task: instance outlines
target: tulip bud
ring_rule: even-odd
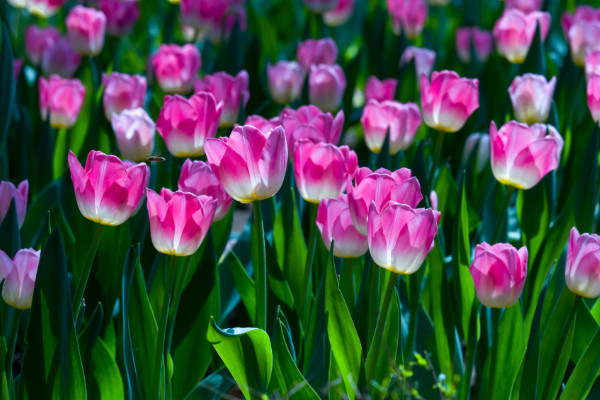
[[[5,253],[0,249],[0,278],[4,279],[2,294],[3,299],[8,305],[21,310],[25,310],[31,308],[32,300],[37,272],[40,259],[40,252],[33,249],[21,249],[16,254],[13,260]]]
[[[354,11],[354,0],[339,0],[338,4],[333,10],[325,12],[323,15],[323,19],[326,25],[333,27],[339,26],[345,24],[351,17]]]
[[[500,243],[490,245],[484,242],[475,247],[475,255],[471,266],[469,270],[472,276],[477,295],[480,301],[484,306],[496,308],[506,308],[516,304],[522,292],[527,274],[528,252],[526,246],[518,250],[510,244]]]
[[[55,44],[61,36],[59,31],[54,27],[49,27],[41,28],[35,25],[31,25],[26,28],[25,35],[25,51],[28,58],[34,66],[39,66],[42,60],[44,52]]]
[[[247,203],[272,197],[277,193],[283,183],[288,157],[287,145],[283,128],[278,127],[265,134],[251,125],[234,128],[229,137],[221,137],[214,139],[207,139],[205,147],[207,158],[212,170],[219,179],[225,190],[231,197],[240,202]]]
[[[215,97],[216,101],[223,103],[223,109],[219,125],[221,127],[232,127],[237,121],[242,107],[245,107],[250,97],[249,89],[249,77],[247,71],[243,70],[234,77],[224,72],[219,72],[212,75],[207,75],[202,79],[195,80],[195,91],[198,92],[204,91],[209,92]]]
[[[104,46],[104,42],[106,26],[106,15],[101,11],[77,5],[69,13],[66,19],[67,32],[69,40],[75,51],[82,55],[90,56],[94,56],[99,54]]]
[[[327,64],[335,64],[338,54],[338,48],[334,41],[330,38],[323,39],[309,39],[299,44],[297,50],[297,60],[303,70],[308,71],[312,65]]]
[[[558,168],[560,157],[564,142],[557,130],[553,126],[541,124],[527,125],[513,121],[508,122],[498,130],[493,120],[490,127],[491,157],[491,165],[493,174],[500,183],[522,189],[529,189],[536,185],[547,173]]]
[[[469,63],[471,60],[471,46],[472,44],[478,59],[481,62],[485,62],[488,58],[492,51],[492,32],[480,30],[478,27],[469,28],[463,27],[456,30],[456,43],[455,43],[458,56],[465,63]]]
[[[17,187],[12,183],[8,181],[0,181],[0,226],[9,210],[11,202],[14,198],[15,203],[19,228],[21,228],[25,219],[27,206],[28,188],[29,190],[28,180],[24,180]]]
[[[274,65],[268,64],[267,67],[267,72],[270,94],[275,102],[284,105],[289,104],[299,98],[302,90],[304,78],[302,71],[298,63],[285,61],[280,61]]]
[[[398,84],[397,80],[392,78],[381,81],[376,76],[372,76],[368,78],[365,89],[365,98],[367,102],[370,100],[375,100],[381,102],[388,100],[393,100],[395,97],[396,89]]]
[[[434,71],[432,75],[431,85],[425,75],[421,75],[421,97],[423,116],[425,123],[430,127],[439,131],[452,132],[456,132],[462,128],[469,117],[479,106],[479,102],[478,89],[479,83],[477,79],[473,79],[461,78],[456,72],[445,70],[441,72]]]
[[[148,156],[152,154],[154,148],[155,126],[153,121],[143,108],[135,108],[137,109],[124,110],[119,114],[114,113],[111,122],[119,150],[123,158],[134,161],[139,162],[145,161]]]
[[[539,23],[541,31],[541,37],[544,41],[549,29],[551,17],[549,13],[543,12],[533,12],[526,14],[519,10],[515,9],[507,9],[497,21],[493,30],[493,34],[498,52],[502,56],[510,62],[519,64],[524,62],[535,35],[536,29]]]
[[[161,44],[158,50],[151,59],[155,77],[159,85],[164,92],[170,94],[186,94],[192,90],[194,83],[201,66],[201,60],[200,53],[194,45],[188,44],[182,46]]]
[[[26,0],[25,4],[27,8],[30,13],[39,17],[48,18],[52,16],[65,4],[67,0]]]
[[[337,6],[340,0],[303,0],[306,7],[311,11],[317,13],[322,13],[334,10]]]
[[[113,72],[111,75],[103,74],[102,79],[104,87],[103,100],[104,110],[106,118],[110,121],[113,114],[118,114],[125,110],[139,108],[144,106],[147,87],[146,77],[138,75],[130,75]]]
[[[544,76],[533,74],[525,74],[524,76],[516,76],[508,90],[517,120],[528,124],[541,123],[545,122],[548,118],[551,107],[556,81],[555,76],[548,82]]]
[[[215,138],[222,109],[222,103],[217,103],[212,93],[200,92],[192,96],[189,100],[179,95],[171,96],[165,96],[164,104],[159,115],[156,125],[158,132],[164,140],[170,153],[176,157],[194,157],[204,155],[205,151],[204,146],[206,138]]]
[[[100,9],[106,16],[106,30],[108,35],[116,37],[122,37],[130,34],[135,24],[139,17],[140,11],[139,12],[138,0],[100,0]]]
[[[388,10],[392,19],[392,26],[395,33],[399,35],[403,28],[407,38],[412,40],[419,36],[423,29],[427,15],[427,3],[423,0],[387,0],[387,4]]]
[[[335,256],[343,258],[352,258],[361,257],[368,249],[367,237],[359,233],[354,226],[351,217],[347,199],[347,195],[343,194],[336,198],[324,199],[319,204],[316,222],[326,248],[330,249],[332,240],[334,244],[333,251]]]
[[[265,134],[270,131],[276,127],[281,125],[281,120],[279,116],[271,118],[272,119],[267,119],[259,115],[252,115],[248,117],[244,123],[244,125],[251,125],[255,127]]]
[[[206,196],[197,196],[191,193],[178,191],[174,192],[168,189],[162,188],[160,195],[150,189],[147,190],[147,205],[150,223],[151,240],[156,250],[160,253],[177,256],[188,256],[196,252],[207,234],[214,217],[216,206],[216,200]]]
[[[490,155],[490,139],[488,134],[484,133],[473,133],[468,136],[464,146],[462,162],[466,165],[469,161],[471,157],[475,157],[474,163],[475,167],[475,170],[479,175],[489,163]],[[475,155],[471,155],[475,152]]]
[[[309,101],[324,111],[329,112],[335,111],[340,108],[347,82],[342,68],[338,65],[331,65],[322,64],[315,66],[311,66],[309,81]]]
[[[143,194],[147,171],[147,165],[143,163],[133,165],[124,163],[114,155],[107,155],[99,151],[91,151],[88,156],[84,170],[74,154],[70,150],[68,160],[76,199],[79,210],[85,218],[103,225],[116,226],[122,224],[130,217],[137,207]]]
[[[402,54],[400,62],[400,66],[410,63],[414,58],[416,76],[418,81],[423,74],[429,76],[432,70],[435,63],[436,54],[435,51],[423,48],[412,46],[408,46]]]
[[[438,230],[438,223],[441,216],[440,212],[429,209],[413,209],[409,205],[391,202],[382,211],[372,202],[369,208],[368,221],[368,245],[371,256],[376,264],[395,273],[402,274],[411,274],[417,271],[421,266],[430,250],[434,248],[434,240]]]
[[[63,79],[53,74],[48,81],[44,78],[39,78],[39,94],[40,110],[43,121],[50,115],[50,125],[54,128],[69,128],[73,126],[77,120],[83,104],[86,90],[82,83],[77,79]]]
[[[81,57],[78,53],[74,51],[69,41],[66,37],[59,37],[53,46],[46,48],[43,53],[41,62],[42,70],[46,76],[57,75],[66,78],[72,77],[81,63]]]
[[[542,4],[542,0],[505,0],[505,9],[517,9],[525,13],[530,13],[536,11],[540,11]]]
[[[593,298],[600,296],[600,277],[598,273],[600,262],[600,237],[596,234],[580,234],[574,226],[570,233],[567,250],[567,257],[565,269],[565,281],[568,288],[576,294],[584,297]]]

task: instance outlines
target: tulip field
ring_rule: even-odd
[[[0,400],[16,400],[405,399],[550,400],[600,399],[600,0],[0,0]]]

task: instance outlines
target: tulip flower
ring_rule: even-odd
[[[268,64],[267,67],[267,72],[270,95],[276,103],[287,105],[299,98],[302,90],[304,78],[302,71],[298,63],[285,61],[280,61],[274,65]]]
[[[595,122],[600,122],[600,75],[593,75],[588,79],[587,86],[587,94],[588,106],[590,110],[592,117]]]
[[[40,65],[45,51],[53,46],[61,36],[59,30],[54,27],[49,27],[41,28],[34,25],[29,25],[25,31],[25,52],[28,58],[34,66]]]
[[[544,76],[533,74],[525,74],[524,76],[516,76],[508,90],[517,120],[528,124],[541,123],[545,122],[548,118],[551,106],[556,82],[555,76],[548,82]]]
[[[321,64],[311,66],[309,81],[309,101],[324,111],[332,112],[340,108],[347,82],[342,68],[338,65],[331,65]]]
[[[379,169],[373,172],[368,168],[360,168],[355,176],[355,183],[354,187],[349,180],[347,186],[348,202],[354,224],[357,230],[363,235],[367,235],[367,220],[369,216],[369,208],[372,202],[378,211],[383,211],[391,201],[407,205],[412,208],[416,207],[421,201],[423,197],[420,189],[420,185],[416,177],[412,177],[412,172],[405,167],[393,172],[385,169]]]
[[[478,89],[479,83],[477,79],[473,79],[461,78],[456,72],[445,70],[440,72],[434,71],[432,75],[431,84],[425,75],[421,75],[421,97],[423,116],[425,123],[430,127],[437,130],[445,132],[455,132],[461,129],[469,117],[479,106],[479,102]]]
[[[213,1],[181,0],[180,3],[181,15],[181,19],[184,24],[200,30],[207,29],[208,26],[219,24],[227,11],[228,5],[226,1],[217,0]]]
[[[219,179],[225,190],[236,201],[247,203],[272,197],[278,192],[284,180],[288,154],[287,146],[283,127],[277,127],[265,134],[254,127],[249,125],[234,128],[230,136],[213,139],[207,139],[205,146],[207,158],[212,170]]]
[[[25,310],[31,308],[32,300],[41,251],[37,251],[29,248],[30,249],[22,249],[17,252],[13,260],[0,249],[0,276],[4,281],[2,293],[2,297],[7,304],[19,310]]]
[[[427,4],[425,0],[387,0],[387,4],[388,10],[392,19],[392,26],[394,31],[398,36],[403,29],[407,38],[412,40],[419,36],[423,29],[427,15]]]
[[[265,134],[277,126],[281,125],[281,120],[279,116],[271,118],[272,119],[267,119],[259,115],[252,115],[248,117],[244,123],[244,125],[251,125],[255,127]]]
[[[393,100],[395,97],[396,89],[398,84],[397,80],[392,78],[384,80],[379,80],[376,76],[372,76],[368,78],[365,89],[365,98],[367,102],[370,100],[375,100],[381,102],[388,100]]]
[[[517,9],[507,9],[497,21],[493,30],[493,34],[498,52],[502,56],[510,62],[519,64],[524,62],[535,35],[536,29],[539,23],[541,31],[541,37],[544,41],[549,29],[551,17],[549,13],[543,12],[533,12],[526,14]]]
[[[303,70],[308,71],[312,65],[327,64],[335,64],[338,54],[338,49],[336,43],[330,38],[323,39],[308,39],[298,45],[297,52],[297,60]]]
[[[216,200],[207,196],[197,196],[191,193],[178,191],[174,192],[164,187],[159,194],[150,189],[147,190],[147,205],[150,223],[151,240],[156,250],[160,253],[177,256],[189,256],[197,251],[206,235],[214,218],[216,207]]]
[[[314,143],[306,138],[298,142],[295,147],[294,168],[295,181],[299,192],[306,201],[318,204],[322,199],[334,198],[343,193],[347,179],[353,177],[358,167],[358,159],[356,153],[345,146],[338,147],[328,143]]]
[[[188,44],[182,46],[161,44],[158,50],[153,56],[151,60],[156,80],[163,91],[169,94],[184,94],[192,91],[194,83],[201,66],[201,60],[200,53],[194,45]]]
[[[430,193],[430,200],[431,208],[434,210],[439,211],[439,200],[436,191],[432,190]]]
[[[323,113],[318,107],[311,105],[303,106],[296,110],[285,108],[281,114],[281,124],[285,131],[288,147],[288,153],[293,157],[295,144],[301,139],[309,139],[316,143],[321,142],[331,143],[337,145],[340,138],[344,122],[344,115],[343,111],[339,111],[334,118],[330,113]]]
[[[103,99],[104,110],[106,118],[110,121],[113,114],[119,114],[123,110],[139,108],[144,106],[147,87],[147,82],[145,77],[138,75],[130,75],[114,72],[110,75],[102,74],[102,81],[104,86]]]
[[[74,153],[69,151],[68,160],[78,208],[85,218],[103,225],[115,226],[124,223],[132,214],[137,207],[143,193],[147,172],[147,166],[143,163],[137,164],[133,166],[125,164],[118,158],[112,155],[107,155],[99,151],[90,151],[83,169]]]
[[[352,258],[361,257],[368,249],[367,237],[357,231],[352,221],[347,199],[347,195],[341,194],[337,198],[323,199],[320,203],[318,209],[316,223],[321,235],[326,248],[329,249],[333,240],[334,245],[333,250],[335,256],[343,258]]]
[[[28,188],[29,190],[28,180],[23,180],[17,187],[12,183],[8,181],[0,181],[0,226],[9,210],[11,203],[14,199],[15,203],[19,228],[21,228],[25,219],[27,206]]]
[[[397,274],[411,274],[417,271],[421,266],[430,250],[434,248],[434,240],[438,230],[438,223],[441,216],[440,212],[430,209],[413,209],[408,205],[391,201],[384,209],[379,209],[374,202],[370,204],[368,215],[368,245],[371,256],[376,264]]]
[[[594,50],[596,51],[591,51],[586,54],[585,59],[585,70],[586,80],[589,80],[590,77],[594,75],[600,75],[600,50]]]
[[[67,33],[69,40],[75,51],[82,55],[91,56],[99,55],[104,45],[105,32],[106,28],[106,15],[101,11],[77,5],[69,13],[65,21],[67,29]]]
[[[144,205],[144,202],[146,198],[146,191],[149,186],[151,175],[150,167],[146,164],[144,164],[146,167],[146,176],[143,187],[143,194],[139,201],[138,205],[134,211],[131,216],[133,217],[138,214]],[[123,163],[127,169],[135,166],[136,163],[128,160],[124,160]]]
[[[47,76],[56,75],[66,78],[72,77],[81,63],[81,56],[75,51],[66,37],[59,37],[53,45],[45,49],[42,56],[41,65],[43,73]]]
[[[600,296],[600,238],[597,234],[579,233],[577,229],[573,227],[570,233],[567,250],[567,257],[565,269],[565,281],[568,288],[576,294],[584,297],[593,298]]]
[[[322,13],[334,10],[337,6],[340,0],[303,0],[306,7],[311,11],[317,13]]]
[[[403,104],[396,101],[388,101],[378,102],[374,100],[370,100],[364,108],[361,120],[364,130],[367,147],[373,152],[378,154],[381,150],[389,131],[389,151],[392,156],[401,150],[405,150],[410,147],[415,137],[417,131],[422,122],[422,118],[418,106],[414,103],[409,103]]]
[[[216,200],[216,207],[214,221],[218,221],[226,216],[231,206],[233,199],[228,195],[215,174],[211,169],[208,163],[201,161],[192,161],[188,158],[183,165],[178,183],[178,190],[185,192],[190,192],[197,196],[206,196],[211,197]]]
[[[590,22],[582,20],[575,23],[568,31],[568,40],[572,59],[576,66],[585,66],[585,57],[588,52],[600,50],[600,44],[597,39],[600,34],[600,21],[592,21]]]
[[[553,126],[541,124],[535,124],[531,126],[513,121],[508,122],[498,130],[493,120],[490,127],[491,157],[491,165],[493,174],[500,183],[522,189],[528,189],[534,186],[549,172],[558,168],[560,157],[564,142],[560,135]]]
[[[45,18],[48,18],[52,16],[65,4],[67,0],[26,0],[25,4],[29,12],[34,15]]]
[[[543,1],[541,0],[505,0],[505,9],[517,9],[525,13],[530,13],[536,11],[540,11]]]
[[[419,80],[422,75],[430,76],[432,70],[435,63],[436,54],[435,51],[423,48],[412,46],[408,46],[402,54],[400,62],[400,66],[407,64],[414,60],[415,65],[415,69],[416,75]]]
[[[138,4],[138,0],[100,0],[100,9],[106,16],[106,30],[108,35],[116,37],[122,37],[130,34],[135,24],[139,17],[140,13]]]
[[[475,49],[475,53],[479,62],[485,62],[488,58],[492,51],[493,43],[492,32],[481,30],[477,27],[470,28],[466,27],[457,29],[456,34],[456,47],[457,53],[462,62],[467,63],[471,62],[471,45]]]
[[[246,107],[250,94],[248,89],[249,85],[249,77],[247,71],[243,70],[234,77],[224,72],[219,72],[212,75],[207,75],[202,79],[197,80],[195,84],[195,92],[205,91],[209,92],[215,97],[216,101],[224,103],[219,126],[224,127],[232,127],[237,121],[242,107]]]
[[[154,148],[155,126],[154,122],[142,107],[134,109],[123,110],[120,114],[113,114],[111,122],[119,150],[123,158],[138,162],[145,161],[152,153]]]
[[[354,0],[339,0],[338,4],[333,10],[325,12],[323,15],[323,20],[326,25],[333,27],[342,25],[346,23],[351,17],[354,11]]]
[[[518,250],[510,244],[500,243],[490,245],[486,242],[476,245],[474,259],[469,270],[472,276],[477,295],[481,303],[485,306],[495,308],[505,308],[514,305],[518,300],[522,292],[527,274],[528,252],[526,246]]]
[[[217,103],[212,93],[200,92],[193,95],[189,100],[179,95],[171,96],[165,96],[163,107],[160,112],[156,125],[158,132],[164,140],[170,153],[176,157],[194,157],[204,155],[204,146],[206,138],[215,138],[222,110],[222,103]]]
[[[571,27],[580,22],[587,22],[600,21],[600,13],[599,9],[597,9],[590,5],[578,5],[573,14],[568,12],[564,12],[561,19],[561,26],[563,30],[564,36],[568,39],[568,34]]]
[[[464,146],[462,162],[466,165],[472,156],[475,158],[475,170],[479,175],[489,163],[490,155],[490,138],[488,134],[484,133],[473,133],[467,137]],[[472,152],[476,152],[474,156]]]
[[[77,79],[63,79],[53,74],[50,79],[40,78],[39,83],[39,99],[41,115],[44,120],[50,115],[50,125],[54,128],[71,128],[75,123],[81,110],[84,100],[86,90],[82,83]]]

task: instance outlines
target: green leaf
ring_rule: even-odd
[[[544,42],[541,36],[541,28],[538,22],[536,27],[536,31],[534,39],[531,45],[527,55],[524,63],[520,67],[520,73],[523,74],[528,72],[543,75],[545,75],[546,71],[546,59],[544,46]]]
[[[574,369],[561,395],[560,400],[581,399],[585,399],[600,372],[600,328],[591,340],[580,358],[576,364]]]
[[[85,375],[89,376],[93,348],[100,334],[101,326],[104,314],[103,308],[101,303],[98,303],[91,317],[82,332],[79,334],[78,339],[80,346],[80,352],[82,355],[82,362],[84,369]],[[88,384],[91,382],[85,382]]]
[[[268,385],[271,376],[273,364],[273,355],[268,334],[264,331],[257,328],[231,328],[223,330],[219,328],[215,321],[211,318],[206,338],[213,346],[221,358],[247,399],[266,399]]]
[[[0,249],[2,250],[12,259],[21,247],[20,240],[20,235],[18,219],[15,200],[16,199],[12,198],[10,204],[8,212],[0,225]]]
[[[21,399],[86,399],[86,383],[73,320],[71,300],[65,255],[60,235],[55,228],[42,251],[36,279],[29,321],[26,334],[25,349],[19,388]]]
[[[111,357],[110,352],[104,341],[99,338],[93,348],[91,358],[91,373],[86,376],[89,381],[88,398],[102,400],[116,400],[125,398],[123,384],[118,366],[115,360]]]
[[[576,205],[574,208],[576,224],[580,231],[585,232],[592,232],[595,210],[598,200],[598,156],[600,140],[600,128],[598,124],[594,124],[596,125],[584,152],[581,167],[581,174],[577,184],[575,192],[576,194],[575,198]]]
[[[228,263],[231,269],[237,290],[240,296],[250,318],[253,323],[256,315],[256,296],[255,292],[254,281],[248,274],[246,270],[237,256],[233,251],[228,257]]]
[[[226,368],[222,366],[217,370],[201,381],[185,398],[185,400],[221,400],[229,391],[233,385],[234,381],[229,372]]]

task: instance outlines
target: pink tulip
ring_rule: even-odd
[[[568,39],[570,47],[571,55],[573,62],[578,66],[584,66],[586,53],[594,51],[600,50],[600,44],[597,39],[600,35],[600,21],[595,20],[590,22],[582,20],[573,24],[573,25],[568,32]]]
[[[147,166],[143,163],[133,165],[124,163],[114,155],[107,155],[99,151],[90,151],[83,169],[74,153],[69,151],[68,160],[78,208],[85,218],[104,225],[115,226],[122,224],[129,218],[137,207],[144,190],[147,172]]]
[[[485,242],[476,246],[473,262],[469,270],[472,276],[477,295],[480,301],[484,306],[496,308],[506,308],[515,304],[521,295],[527,274],[528,252],[526,246],[518,250],[510,244],[502,243],[491,245]]]
[[[388,206],[381,210],[373,203],[369,206],[368,225],[368,245],[371,256],[376,264],[395,273],[402,274],[411,274],[417,271],[421,266],[430,250],[434,248],[434,240],[438,230],[438,223],[441,216],[440,212],[429,209],[413,209],[408,205],[395,202],[390,202]]]
[[[100,9],[106,16],[107,23],[106,28],[107,34],[111,36],[118,37],[129,35],[139,17],[140,11],[139,12],[138,0],[100,0]]]
[[[534,186],[549,172],[558,168],[560,157],[564,142],[560,135],[553,126],[541,124],[535,124],[531,126],[513,121],[508,122],[498,130],[493,120],[490,127],[491,155],[491,165],[493,174],[500,183],[522,189],[528,189]]]
[[[316,143],[323,142],[330,143],[335,145],[339,142],[344,122],[344,115],[343,111],[339,111],[334,118],[330,113],[323,113],[318,107],[311,105],[303,106],[296,110],[285,108],[281,114],[281,124],[285,131],[288,147],[288,152],[292,157],[292,162],[296,143],[302,139],[309,139]]]
[[[592,117],[595,122],[600,122],[600,75],[593,75],[588,79],[587,86],[587,94],[588,106],[590,110]]]
[[[398,84],[397,80],[392,78],[384,80],[379,80],[376,76],[372,76],[368,78],[365,89],[365,97],[366,101],[373,100],[380,102],[387,100],[393,100],[395,97],[396,89]]]
[[[430,200],[431,208],[434,210],[439,211],[439,200],[436,191],[432,190],[430,193]]]
[[[430,127],[440,131],[451,132],[455,132],[461,129],[469,117],[479,106],[479,102],[478,89],[479,83],[477,79],[461,78],[456,72],[445,70],[440,72],[434,71],[432,75],[431,85],[425,75],[421,75],[421,97],[423,116],[425,123]]]
[[[71,78],[81,63],[81,57],[78,53],[74,51],[69,41],[66,37],[59,37],[53,46],[46,48],[43,53],[41,62],[42,70],[46,76],[58,75],[64,78]]]
[[[245,8],[242,6],[232,7],[230,6],[221,21],[217,22],[209,21],[206,27],[200,31],[200,37],[205,36],[213,43],[219,45],[223,39],[228,41],[235,25],[237,25],[241,33],[247,31],[247,17]]]
[[[578,295],[589,298],[595,298],[600,296],[600,237],[596,234],[580,234],[574,226],[570,233],[567,250],[567,257],[565,269],[565,281],[568,288],[573,292]]]
[[[29,248],[30,249],[22,249],[17,252],[13,260],[0,249],[0,278],[4,280],[2,295],[3,299],[8,305],[21,310],[25,310],[31,308],[32,300],[41,251],[37,251]]]
[[[113,114],[119,114],[123,110],[139,108],[144,106],[147,86],[146,78],[139,75],[130,75],[114,72],[110,75],[102,74],[102,81],[104,86],[103,101],[105,116],[110,121]]]
[[[336,198],[324,199],[320,202],[317,215],[316,224],[321,233],[322,238],[326,248],[329,249],[333,240],[334,244],[333,252],[335,256],[343,258],[352,258],[361,257],[368,249],[367,237],[359,233],[354,226],[351,217],[346,194],[342,194]]]
[[[591,51],[586,54],[585,59],[585,70],[586,80],[589,80],[590,77],[594,75],[600,75],[600,50],[594,50],[596,51]]]
[[[39,100],[42,119],[46,119],[49,112],[50,118],[50,125],[54,128],[69,128],[73,126],[77,120],[83,104],[86,92],[85,86],[77,79],[63,79],[53,74],[48,81],[44,78],[40,78],[39,83]]]
[[[355,176],[355,185],[353,186],[349,180],[347,184],[348,202],[354,224],[357,230],[363,235],[367,235],[367,221],[369,214],[369,208],[372,202],[378,211],[383,211],[391,201],[407,205],[413,208],[417,206],[421,201],[423,197],[420,190],[420,185],[416,177],[412,177],[412,172],[405,167],[393,172],[385,169],[379,169],[373,172],[368,168],[364,168],[359,169]]]
[[[271,118],[272,119],[267,119],[259,115],[252,115],[248,117],[244,123],[244,125],[251,125],[255,127],[265,134],[274,128],[281,125],[281,120],[279,116]]]
[[[405,36],[409,39],[414,39],[419,36],[423,29],[427,15],[427,4],[425,0],[387,0],[387,4],[388,10],[392,19],[392,25],[394,32],[398,35],[404,29]]]
[[[15,58],[13,61],[13,73],[15,81],[17,80],[24,65],[25,60],[22,58]]]
[[[545,12],[533,12],[526,14],[517,9],[507,9],[497,21],[493,30],[493,34],[498,52],[502,56],[512,63],[522,63],[524,62],[535,35],[536,29],[539,23],[541,31],[541,37],[544,41],[549,29],[551,18],[550,14]]]
[[[275,65],[267,64],[267,72],[269,87],[269,89],[271,96],[276,103],[286,105],[291,103],[300,97],[303,85],[304,77],[301,68],[297,62],[279,61]]]
[[[160,253],[177,256],[189,256],[197,251],[206,235],[214,218],[216,207],[216,200],[207,196],[197,196],[191,193],[178,191],[174,192],[164,187],[159,194],[150,189],[147,190],[147,205],[150,222],[150,230],[152,242],[156,250]]]
[[[392,156],[399,151],[408,149],[412,143],[414,139],[418,129],[422,122],[422,118],[418,106],[414,103],[409,103],[403,104],[396,101],[388,101],[378,102],[374,100],[370,100],[364,108],[361,120],[364,129],[365,139],[368,148],[373,152],[378,154],[381,150],[389,131],[389,151]]]
[[[14,198],[15,203],[19,228],[21,228],[25,219],[27,206],[28,188],[29,190],[28,180],[24,180],[17,187],[12,183],[8,181],[0,181],[0,226],[9,210],[12,201]]]
[[[533,74],[527,74],[515,77],[508,90],[517,120],[528,124],[541,123],[545,122],[548,118],[552,103],[552,100],[556,82],[555,76],[548,82],[544,76]]]
[[[134,161],[139,162],[145,161],[152,153],[154,148],[155,128],[154,122],[142,107],[134,109],[123,110],[120,114],[113,114],[111,122],[119,150],[123,158]]]
[[[104,45],[105,32],[106,28],[106,15],[101,11],[77,5],[69,13],[66,19],[67,32],[69,40],[75,51],[82,55],[91,56],[98,55],[101,51]]]
[[[222,27],[225,26],[225,37],[230,32],[236,19],[244,13],[243,19],[239,22],[241,31],[245,31],[245,13],[243,5],[244,0],[214,0],[208,1],[186,0],[180,0],[181,15],[181,19],[184,25],[190,26],[198,30],[201,35],[208,35],[211,40],[216,39],[221,40],[217,37],[222,35]]]
[[[190,192],[197,196],[206,196],[211,197],[216,200],[216,208],[214,221],[218,221],[226,216],[232,204],[233,200],[227,193],[214,173],[211,169],[208,163],[201,161],[192,161],[188,158],[183,165],[178,183],[178,190],[185,192]]]
[[[222,109],[222,104],[217,102],[211,93],[200,92],[193,95],[189,100],[178,95],[172,96],[165,96],[164,103],[155,126],[164,140],[170,153],[176,157],[194,157],[204,155],[205,151],[204,146],[206,138],[215,138]]]
[[[505,0],[505,8],[508,9],[515,8],[513,9],[518,9],[524,13],[528,13],[536,11],[540,11],[543,1],[541,0]]]
[[[330,38],[323,39],[308,39],[298,45],[297,52],[297,60],[303,70],[308,71],[312,65],[327,64],[335,64],[338,54],[338,48],[334,41]]]
[[[33,25],[29,25],[25,31],[25,52],[28,58],[34,66],[40,65],[45,51],[53,46],[61,36],[60,32],[54,27],[47,27],[43,28]]]
[[[475,167],[476,172],[480,174],[489,163],[490,155],[490,139],[488,134],[484,133],[473,133],[468,136],[464,146],[462,162],[466,165],[469,161],[471,157],[474,157]],[[476,154],[472,155],[475,150]]]
[[[45,18],[51,17],[65,4],[67,0],[26,0],[25,4],[29,12],[34,15]]]
[[[354,0],[339,0],[338,4],[333,10],[325,12],[323,15],[323,19],[326,25],[333,27],[342,25],[346,23],[351,17],[354,11]]]
[[[408,46],[402,54],[400,62],[400,66],[410,63],[414,59],[416,75],[419,80],[424,73],[427,77],[430,75],[432,70],[435,63],[436,54],[435,51],[423,48],[412,46]]]
[[[352,179],[358,167],[358,161],[356,153],[345,146],[338,147],[328,143],[314,143],[306,138],[298,142],[295,147],[294,168],[295,181],[299,192],[306,201],[318,204],[322,199],[334,198],[343,193],[348,178]]]
[[[576,7],[575,12],[572,14],[568,12],[564,12],[561,19],[561,27],[562,27],[564,36],[568,41],[569,35],[569,31],[572,27],[580,22],[589,22],[600,21],[600,8],[595,8],[589,5],[581,5]]]
[[[277,127],[265,134],[252,126],[248,125],[234,128],[230,136],[206,140],[206,155],[212,170],[219,179],[225,190],[233,199],[243,203],[247,203],[272,197],[277,193],[283,183],[288,157],[287,145],[283,128]]]
[[[347,83],[343,70],[339,65],[331,65],[322,64],[311,66],[309,81],[309,98],[310,102],[326,112],[332,112],[338,110],[341,104]]]
[[[237,121],[242,107],[245,107],[250,97],[249,89],[249,77],[247,71],[243,70],[234,77],[224,72],[220,72],[210,75],[205,75],[203,79],[198,79],[195,83],[194,87],[196,92],[204,91],[209,92],[215,97],[216,101],[223,103],[223,112],[222,112],[219,126],[224,127],[232,127]]]
[[[138,214],[143,207],[146,199],[146,191],[149,186],[151,174],[150,168],[148,164],[144,164],[146,167],[146,175],[143,187],[143,193],[138,204],[138,205],[131,215],[133,217]],[[134,167],[137,164],[128,160],[124,160],[123,163],[126,169]]]
[[[201,66],[201,60],[200,53],[194,45],[188,44],[181,46],[173,44],[169,45],[165,44],[161,44],[158,50],[152,58],[152,64],[154,71],[154,75],[159,85],[163,91],[169,94],[184,94],[192,91],[194,83]]]
[[[464,27],[456,30],[456,43],[455,43],[458,56],[463,62],[468,63],[471,61],[471,46],[473,46],[478,60],[481,62],[485,62],[488,58],[492,51],[493,43],[492,32],[481,30],[477,27],[470,28]]]
[[[322,13],[334,10],[337,6],[340,0],[303,0],[306,7],[311,11],[317,13]]]

